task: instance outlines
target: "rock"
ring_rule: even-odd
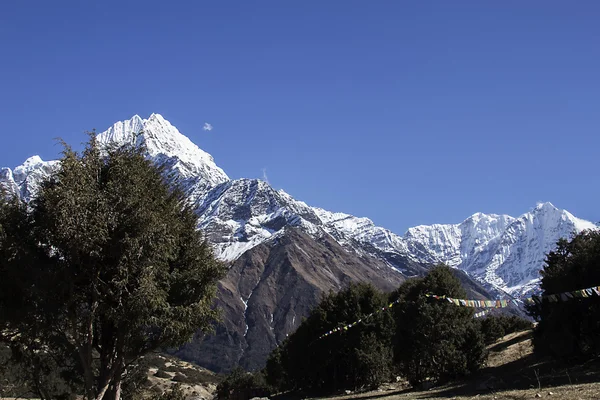
[[[541,398],[543,396],[539,393],[536,393],[535,397],[537,398]]]

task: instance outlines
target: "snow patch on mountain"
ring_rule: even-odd
[[[224,261],[233,261],[250,249],[272,238],[277,234],[281,234],[285,228],[291,226],[298,227],[312,235],[319,235],[319,228],[315,224],[318,220],[312,209],[304,203],[295,200],[284,191],[277,191],[264,181],[255,179],[238,179],[221,184],[210,191],[197,205],[196,210],[199,217],[199,226],[208,236],[209,241],[214,244],[216,255]]]

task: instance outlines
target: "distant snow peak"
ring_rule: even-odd
[[[435,225],[414,230],[411,228],[405,237],[409,240],[409,250],[418,252],[420,261],[439,260],[461,269],[483,282],[513,294],[518,294],[533,287],[539,280],[539,271],[543,266],[546,254],[554,249],[559,238],[567,238],[586,229],[597,229],[593,223],[576,218],[565,210],[560,210],[550,203],[538,203],[531,211],[516,218],[504,215],[500,216],[496,215],[475,214],[458,225]]]
[[[538,201],[535,206],[534,209],[537,210],[549,209],[550,210],[558,210],[558,208],[554,206],[551,202],[547,202]]]
[[[3,168],[0,173],[0,186],[10,194],[18,196],[28,202],[34,197],[38,190],[40,183],[54,173],[58,167],[58,161],[44,161],[36,155],[29,158],[21,165],[12,170],[9,168]]]

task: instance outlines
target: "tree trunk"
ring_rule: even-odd
[[[115,387],[115,391],[114,400],[120,400],[121,394],[121,389],[122,377],[120,373],[115,379],[117,380],[114,383]]]
[[[86,355],[83,348],[79,347],[78,350],[81,362],[81,365],[84,371],[85,391],[85,398],[89,400],[93,400],[95,398],[94,393],[94,378],[91,364],[88,364]]]

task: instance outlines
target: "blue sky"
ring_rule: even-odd
[[[550,201],[582,218],[600,222],[598,168],[600,108],[600,1],[529,1],[273,1],[20,1],[0,2],[0,98],[1,128],[0,165],[14,167],[35,153],[52,160],[60,150],[53,138],[60,136],[73,145],[85,141],[82,131],[105,128],[136,113],[146,118],[154,111],[163,115],[213,157],[232,178],[267,176],[271,184],[310,204],[369,218],[399,234],[416,224],[457,223],[477,211],[521,215],[540,201]],[[201,129],[205,121],[215,126],[210,133]]]

